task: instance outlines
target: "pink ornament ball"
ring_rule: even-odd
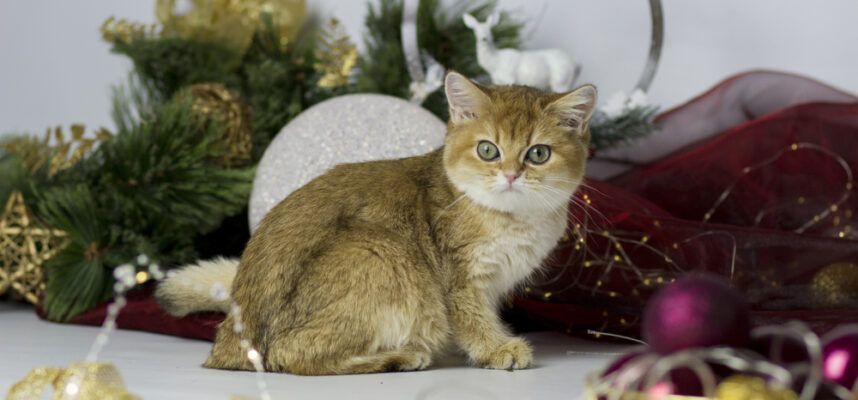
[[[850,333],[838,336],[824,344],[823,349],[823,376],[828,380],[836,383],[850,390],[858,390],[858,325],[854,325]]]
[[[740,294],[732,290],[722,279],[704,275],[697,275],[682,278],[660,290],[649,302],[644,313],[643,329],[643,337],[653,351],[663,354],[667,354],[684,349],[700,347],[727,346],[741,348],[746,347],[750,340],[750,313],[747,303]]]

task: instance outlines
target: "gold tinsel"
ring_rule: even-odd
[[[6,400],[43,399],[43,393],[51,386],[51,399],[56,400],[69,398],[84,399],[115,400],[137,400],[141,398],[128,392],[118,371],[112,364],[101,362],[77,362],[65,369],[54,367],[39,367],[34,369],[22,380],[12,386],[7,395]]]
[[[34,304],[38,302],[45,286],[43,268],[43,263],[57,253],[65,244],[65,233],[61,231],[37,227],[25,204],[21,193],[15,190],[10,197],[3,213],[0,217],[0,295],[11,288],[13,294],[17,295]]]
[[[197,38],[225,43],[239,50],[240,54],[244,53],[250,44],[255,33],[265,26],[265,18],[270,15],[272,24],[276,28],[281,46],[286,46],[293,40],[305,16],[306,9],[305,0],[191,0],[192,8],[188,10],[176,10],[176,0],[157,0],[155,13],[162,26],[162,35],[173,35],[184,38]]]
[[[348,85],[348,78],[357,62],[358,56],[357,48],[351,41],[341,24],[336,18],[332,18],[327,25],[323,27],[319,35],[320,47],[315,53],[317,61],[313,66],[316,71],[323,74],[317,83],[319,87],[329,88]]]
[[[746,375],[733,375],[720,382],[716,389],[715,398],[718,400],[796,400],[798,396],[796,393],[788,389],[783,389],[777,390],[770,388],[762,378]]]
[[[42,141],[32,136],[21,137],[2,144],[2,148],[8,152],[20,156],[27,171],[32,174],[39,170],[45,164],[49,164],[48,176],[51,177],[59,171],[69,167],[77,162],[98,143],[111,137],[111,133],[103,128],[96,132],[96,138],[84,138],[85,129],[83,125],[75,124],[70,127],[71,139],[67,141],[61,127],[54,128],[53,133],[49,127]],[[51,136],[55,138],[56,144],[50,145]]]
[[[118,20],[114,17],[109,17],[102,25],[100,29],[103,39],[111,43],[119,41],[125,42],[129,42],[133,40],[144,40],[154,38],[160,36],[160,30],[158,26],[154,24],[147,25],[123,19]]]
[[[838,262],[826,266],[819,270],[813,277],[811,283],[811,287],[815,298],[818,302],[818,306],[826,308],[836,307],[840,307],[845,305],[852,301],[858,300],[858,264],[847,262]]]
[[[220,137],[215,144],[219,157],[212,161],[216,164],[225,167],[236,167],[245,165],[250,159],[252,144],[252,131],[247,107],[241,102],[237,94],[231,91],[221,84],[217,83],[202,83],[192,85],[179,95],[185,95],[188,91],[194,100],[193,109],[208,119],[216,120],[220,127]]]

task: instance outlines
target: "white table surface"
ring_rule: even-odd
[[[588,373],[604,366],[615,354],[623,351],[628,346],[577,339],[551,332],[536,332],[525,335],[535,347],[535,365],[533,369],[510,372],[484,369],[466,366],[463,358],[451,356],[437,362],[427,371],[343,376],[308,377],[267,373],[264,377],[274,399],[442,399],[447,400],[470,399],[583,399],[584,379]],[[114,363],[124,378],[129,391],[146,399],[229,399],[232,395],[260,398],[253,373],[205,369],[200,366],[208,354],[211,343],[151,333],[120,330],[112,334],[99,359]],[[83,360],[98,331],[96,327],[55,324],[39,320],[32,309],[20,304],[0,303],[0,397],[4,397],[13,383],[25,377],[30,370],[39,366],[64,366]]]

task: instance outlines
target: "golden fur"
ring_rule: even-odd
[[[231,289],[232,299],[241,307],[244,332],[262,356],[266,370],[307,375],[363,373],[427,368],[435,354],[454,343],[478,366],[501,369],[527,368],[532,365],[531,347],[523,340],[512,336],[497,315],[498,300],[531,274],[559,240],[566,226],[566,206],[583,178],[589,138],[588,123],[595,103],[596,89],[588,85],[567,94],[552,94],[525,87],[479,87],[457,73],[449,73],[445,81],[451,116],[444,148],[425,155],[401,159],[340,165],[291,194],[267,214],[246,247]],[[220,327],[206,367],[245,370],[252,369],[233,330],[234,317],[231,313]],[[533,144],[549,144],[552,154],[546,163],[537,165],[524,160]],[[496,144],[501,156],[493,161],[482,160],[474,149],[482,139]],[[167,308],[176,296],[164,289],[157,294]]]

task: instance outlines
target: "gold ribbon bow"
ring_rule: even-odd
[[[138,396],[129,393],[126,389],[122,378],[117,369],[111,363],[97,362],[77,362],[65,369],[54,367],[39,367],[34,369],[22,380],[13,385],[7,395],[6,400],[26,400],[43,399],[43,393],[48,386],[53,386],[51,400],[72,399],[129,400],[141,400]]]

